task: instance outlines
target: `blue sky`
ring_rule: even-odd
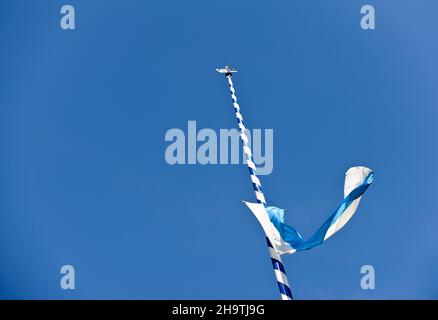
[[[438,299],[438,257],[436,183],[438,177],[436,144],[438,51],[436,17],[437,1],[358,1],[354,0],[270,1],[173,1],[95,0],[67,2],[76,8],[76,30],[63,31],[59,26],[61,1],[1,1],[0,12],[0,298],[115,299],[275,299],[279,297],[262,231],[241,200],[254,200],[247,170],[243,165],[168,165],[164,159],[166,131],[172,127],[186,130],[187,120],[196,120],[199,128],[234,128],[236,124],[225,80],[213,70],[225,63],[239,68],[234,82],[248,128],[274,128],[274,169],[271,175],[261,177],[268,203],[286,209],[286,221],[308,237],[342,200],[344,172],[353,165],[365,165],[375,170],[376,180],[365,195],[356,215],[342,231],[318,248],[283,258],[296,299]],[[376,31],[363,31],[360,27],[360,6],[369,3],[376,7]],[[76,290],[66,291],[59,287],[61,265],[72,264],[76,270]],[[364,291],[360,286],[360,266],[368,264],[375,266],[377,289]]]

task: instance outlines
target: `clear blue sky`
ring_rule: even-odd
[[[356,215],[342,231],[318,248],[283,258],[296,299],[326,299],[438,298],[437,251],[438,204],[436,200],[438,118],[437,1],[358,1],[354,0],[270,1],[163,1],[11,1],[0,2],[0,298],[19,298],[250,299],[278,299],[278,294],[262,231],[241,200],[255,200],[245,166],[169,166],[164,159],[165,133],[169,128],[186,128],[188,120],[196,120],[200,128],[232,128],[236,125],[225,80],[213,70],[226,63],[237,67],[236,88],[248,128],[274,128],[274,169],[272,175],[261,177],[268,203],[286,208],[286,222],[296,227],[304,236],[309,236],[341,201],[344,173],[349,166],[365,165],[375,170],[376,180],[365,195]],[[360,7],[368,2],[376,7],[376,31],[362,31],[360,27]],[[61,5],[68,3],[76,6],[76,30],[64,31],[59,27]],[[76,268],[76,291],[61,291],[59,268],[68,263]],[[363,291],[360,286],[360,268],[367,263],[376,267],[376,290]]]

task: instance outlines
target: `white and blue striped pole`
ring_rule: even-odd
[[[227,66],[221,69],[217,69],[218,72],[225,74],[229,85],[234,109],[237,120],[241,138],[243,145],[243,151],[246,157],[246,161],[249,171],[257,202],[266,206],[266,201],[262,190],[260,181],[256,174],[256,168],[252,158],[252,153],[249,144],[248,138],[246,134],[246,129],[243,123],[243,119],[235,92],[232,80],[232,73],[236,72],[235,68],[230,70]],[[266,237],[269,252],[277,283],[279,287],[281,298],[283,300],[293,300],[293,298],[284,267],[280,256],[275,249],[268,238]]]

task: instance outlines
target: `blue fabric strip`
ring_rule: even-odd
[[[286,285],[278,281],[277,281],[279,288],[280,292],[285,295],[286,295],[292,299],[293,299],[291,289]]]
[[[285,273],[285,271],[284,267],[281,262],[273,258],[271,258],[272,264],[274,268],[275,269],[279,270],[284,273]]]
[[[298,251],[304,250],[308,250],[316,246],[321,244],[324,240],[326,234],[331,225],[337,221],[351,204],[353,201],[362,196],[372,182],[375,174],[371,172],[362,184],[351,191],[349,195],[347,195],[330,216],[322,225],[309,239],[305,240],[302,237],[294,228],[284,223],[284,215],[283,217],[284,210],[274,207],[267,207],[266,210],[269,216],[270,220],[278,231],[282,239],[292,247]]]

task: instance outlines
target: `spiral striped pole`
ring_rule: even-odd
[[[241,138],[243,145],[243,151],[246,157],[246,161],[249,171],[251,180],[257,201],[257,202],[266,206],[266,201],[261,187],[261,183],[259,179],[256,175],[256,168],[252,158],[252,153],[249,144],[248,138],[246,134],[246,129],[243,123],[243,119],[235,92],[232,80],[232,73],[237,71],[225,67],[216,71],[224,73],[228,80],[234,109],[237,120]],[[284,267],[280,256],[274,248],[267,236],[266,238],[269,252],[272,264],[282,300],[293,300],[293,298]]]

